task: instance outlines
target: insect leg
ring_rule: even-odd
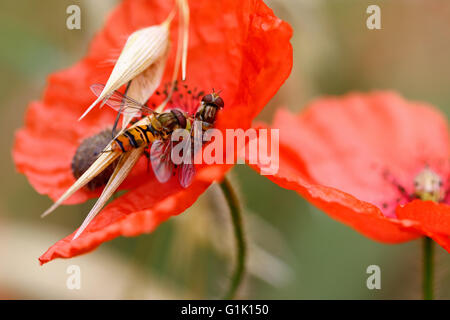
[[[144,149],[144,155],[147,159],[147,174],[150,173],[150,146],[146,146],[148,147]]]
[[[100,154],[113,152],[115,151],[111,149],[109,150],[105,150],[100,152]]]
[[[122,109],[123,109],[123,105],[122,105],[116,117],[112,130],[112,138],[114,139],[116,134],[116,130]],[[126,95],[129,88],[131,84],[132,80],[130,80],[127,85],[125,91],[124,95]]]

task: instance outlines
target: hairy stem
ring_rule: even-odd
[[[236,245],[236,264],[229,288],[224,297],[224,299],[233,299],[242,280],[245,269],[246,250],[246,246],[243,230],[241,210],[237,196],[228,178],[225,177],[223,181],[220,184],[221,189],[225,197],[227,203],[229,207],[232,220]]]
[[[433,300],[433,277],[434,269],[433,250],[434,252],[433,244],[433,240],[428,237],[424,237],[423,242],[423,296],[424,300]]]

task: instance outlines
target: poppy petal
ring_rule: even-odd
[[[435,234],[427,234],[427,236],[431,238],[443,248],[448,252],[450,253],[450,236],[446,235],[437,234],[433,233]]]
[[[397,207],[397,215],[399,219],[411,220],[415,223],[422,229],[434,233],[450,236],[450,205],[442,203],[437,203],[430,201],[415,200],[405,205]]]
[[[41,265],[57,258],[70,258],[93,250],[103,243],[119,236],[136,236],[142,233],[148,233],[154,230],[158,225],[174,215],[180,214],[192,205],[196,200],[210,185],[210,181],[202,181],[198,179],[187,189],[180,187],[175,178],[164,184],[159,184],[154,178],[142,185],[113,201],[102,210],[92,221],[78,238],[73,240],[76,231],[53,245],[39,258]]]
[[[312,184],[305,180],[302,172],[293,169],[289,163],[292,159],[287,152],[280,151],[280,169],[278,173],[267,177],[272,181],[281,187],[295,191],[317,207],[325,212],[333,218],[355,229],[366,236],[374,240],[389,243],[395,243],[407,241],[420,237],[421,234],[398,221],[384,216],[379,208],[367,202],[362,201],[349,194],[333,188],[316,184]]]
[[[445,162],[449,154],[449,141],[447,124],[444,117],[433,108],[425,104],[408,102],[393,92],[375,92],[366,94],[354,93],[339,97],[327,97],[315,101],[296,116],[285,110],[279,110],[271,127],[280,130],[279,169],[278,173],[267,177],[282,187],[294,190],[333,217],[373,239],[385,242],[401,242],[419,237],[423,232],[413,227],[410,220],[396,219],[395,209],[401,191],[399,186],[405,186],[405,193],[412,192],[414,177],[426,163],[437,164]],[[384,176],[385,171],[390,171],[399,184],[395,184]],[[261,164],[254,168],[262,169]]]
[[[398,187],[383,175],[387,170],[408,192],[412,192],[414,176],[421,170],[426,163],[436,163],[447,160],[450,153],[447,123],[444,117],[433,108],[425,104],[409,103],[395,93],[387,92],[375,92],[366,94],[353,93],[337,98],[330,97],[316,100],[297,116],[291,114],[286,111],[278,111],[272,128],[280,128],[280,144],[285,144],[302,159],[308,174],[314,182],[341,190],[359,199],[377,205],[380,209],[385,204],[390,205],[392,214],[395,212],[396,200],[399,196]],[[385,214],[391,216],[386,210]]]
[[[221,95],[226,103],[220,112],[216,127],[223,131],[228,128],[249,128],[252,121],[287,78],[292,68],[292,47],[290,41],[292,30],[289,25],[276,17],[271,9],[260,0],[200,1],[189,1],[191,12],[186,84],[191,88],[200,91],[222,90]],[[107,109],[94,108],[82,121],[77,122],[78,118],[95,99],[89,88],[92,83],[105,83],[114,65],[105,63],[108,59],[117,57],[128,36],[137,29],[160,23],[166,18],[173,6],[172,1],[142,0],[124,0],[110,15],[105,26],[93,40],[88,55],[75,66],[52,75],[42,101],[28,109],[26,127],[17,133],[14,155],[18,170],[24,173],[39,192],[48,194],[55,200],[74,182],[69,165],[77,147],[83,139],[99,132],[114,122],[115,113]],[[179,214],[189,207],[213,181],[220,180],[231,165],[198,166],[198,171],[190,187],[184,190],[175,177],[163,184],[158,183],[153,173],[147,173],[146,159],[141,158],[120,188],[129,190],[126,194],[115,200],[97,215],[79,237],[72,242],[73,234],[53,245],[40,259],[42,264],[58,257],[68,258],[92,250],[102,243],[120,235],[130,236],[151,231],[170,216]],[[80,202],[100,194],[80,190],[65,203]],[[172,22],[171,41],[175,43],[178,18]],[[166,70],[172,70],[174,59],[173,49],[168,59]],[[171,72],[166,72],[163,78],[163,84],[171,80]],[[36,159],[33,154],[40,155]]]

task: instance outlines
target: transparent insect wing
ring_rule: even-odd
[[[114,91],[106,100],[105,102],[109,107],[122,114],[132,113],[140,112],[135,116],[139,116],[143,114],[149,114],[153,113],[153,110],[137,101],[123,94],[118,91]],[[97,96],[99,96],[103,90],[104,86],[103,84],[94,84],[90,86],[92,92]]]
[[[178,174],[178,177],[180,185],[184,188],[188,188],[191,184],[195,175],[195,167],[193,163],[183,163],[180,167]]]
[[[184,188],[187,188],[192,182],[194,175],[195,177],[194,157],[194,153],[192,139],[192,133],[193,127],[190,132],[191,136],[189,139],[185,139],[178,143],[183,144],[183,150],[188,150],[183,156],[183,161],[179,168],[178,173],[178,177],[180,185]]]
[[[155,140],[152,144],[150,150],[150,162],[154,173],[157,179],[160,183],[164,183],[168,181],[172,175],[173,169],[173,164],[170,157],[171,153],[170,141]]]
[[[195,147],[196,146],[198,147],[193,150],[198,150],[203,144],[203,129],[206,123],[203,122],[203,121],[196,119],[195,119],[192,125],[191,130],[191,137],[193,137],[193,141]]]

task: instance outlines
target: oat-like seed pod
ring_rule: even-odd
[[[162,56],[163,57],[148,68],[142,73],[133,79],[127,92],[127,95],[131,97],[135,100],[143,104],[149,99],[159,86],[164,73],[166,63],[168,55],[168,53]],[[126,128],[134,117],[140,112],[137,109],[136,112],[128,112],[123,114],[122,125],[122,129]]]
[[[80,120],[101,101],[108,99],[111,94],[129,81],[134,79],[152,66],[159,63],[163,60],[162,67],[163,69],[169,50],[169,30],[171,18],[161,24],[141,29],[130,35],[120,55],[102,92],[98,97],[88,108],[79,119]],[[158,84],[161,78],[157,80]]]
[[[94,218],[101,210],[109,199],[114,193],[127,176],[141,156],[144,151],[143,147],[136,149],[134,149],[126,153],[122,154],[118,164],[104,189],[101,195],[91,210],[74,236],[73,239],[74,241],[80,235]]]

